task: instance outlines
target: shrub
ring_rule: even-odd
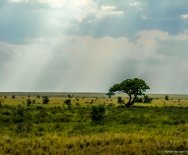
[[[154,100],[150,97],[146,95],[144,95],[143,102],[146,103],[151,103],[151,101]]]
[[[72,97],[69,93],[67,96],[68,98],[72,98]]]
[[[118,97],[118,103],[121,104],[123,103],[122,97]]]
[[[135,99],[135,102],[142,103],[143,101],[143,99],[138,97]]]
[[[16,109],[16,111],[15,111],[17,115],[23,116],[24,114],[24,108],[23,107],[19,105]]]
[[[2,111],[3,116],[4,115],[8,115],[6,116],[11,115],[11,111],[9,110],[6,110]]]
[[[26,123],[22,122],[17,124],[15,129],[16,133],[20,133],[19,134],[24,132],[27,133],[31,131],[32,131],[33,125],[32,123]]]
[[[105,94],[110,98],[114,95],[116,94],[112,92],[108,92],[110,93]]]
[[[35,118],[34,122],[38,124],[41,123],[48,122],[52,121],[51,120],[50,116],[48,112],[44,110],[41,110],[37,112],[34,117],[35,117]]]
[[[169,100],[169,96],[167,94],[165,97],[165,100]]]
[[[13,122],[15,123],[19,123],[24,122],[24,117],[25,119],[24,115],[24,111],[23,107],[19,106],[15,109],[14,113],[14,117]]]
[[[66,99],[64,102],[68,107],[69,111],[71,108],[71,104],[72,106],[71,101],[70,99]]]
[[[32,103],[30,98],[28,98],[27,101],[27,106],[30,106],[31,102]]]
[[[15,95],[12,95],[12,99],[15,99]]]
[[[3,102],[4,102],[1,98],[0,100],[0,108],[3,107]]]
[[[36,110],[43,110],[45,108],[42,106],[36,106]]]
[[[98,106],[92,106],[91,116],[92,120],[92,122],[93,122],[97,124],[103,124],[104,122],[105,108],[104,106],[100,105]]]
[[[49,103],[49,99],[48,96],[44,96],[43,99],[43,104],[48,104]]]

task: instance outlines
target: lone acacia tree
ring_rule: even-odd
[[[125,93],[129,96],[129,100],[128,103],[124,104],[127,106],[125,107],[129,107],[134,104],[138,96],[143,95],[144,95],[144,93],[147,89],[151,89],[150,88],[146,83],[144,80],[137,78],[133,78],[135,79],[129,79],[125,80],[118,84],[116,84],[109,89],[109,92],[121,92]]]

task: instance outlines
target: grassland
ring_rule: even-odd
[[[68,98],[62,95],[60,97],[51,95],[49,104],[43,104],[42,98],[36,95],[30,96],[32,94],[22,95],[18,95],[16,94],[14,99],[12,94],[3,94],[0,99],[0,154],[13,154],[17,155],[38,154],[91,154],[91,155],[100,154],[108,155],[113,154],[131,154],[140,155],[144,154],[148,155],[163,154],[174,154],[179,153],[184,154],[188,154],[188,101],[186,97],[174,96],[169,95],[170,100],[164,100],[164,97],[155,95],[152,103],[136,103],[134,107],[128,108],[123,107],[117,104],[117,96],[111,99],[100,96],[94,97],[90,96],[86,98],[84,96],[78,97],[79,95],[70,98],[72,105],[70,109],[64,102]],[[105,109],[105,113],[104,122],[101,124],[97,124],[92,121],[91,116],[92,106],[104,105]],[[28,98],[33,102],[29,105],[27,105],[27,101]]]

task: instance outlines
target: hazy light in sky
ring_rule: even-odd
[[[143,78],[151,87],[151,93],[188,93],[187,80],[188,73],[187,69],[188,65],[187,61],[188,39],[188,22],[187,18],[188,10],[185,6],[188,2],[184,0],[172,2],[168,0],[164,2],[160,1],[152,3],[148,0],[141,1],[133,0],[118,2],[114,1],[74,0],[34,0],[30,1],[26,0],[8,0],[4,3],[0,3],[0,67],[1,74],[0,81],[0,91],[78,91],[103,92],[107,91],[110,86],[124,79],[136,77]]]

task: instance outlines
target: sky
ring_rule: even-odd
[[[5,92],[43,91],[62,92],[107,92],[112,85],[128,78],[143,78],[150,87],[149,93],[169,93],[184,94],[188,93],[188,6],[188,0],[159,0],[155,1],[151,0],[0,0],[0,91]]]

